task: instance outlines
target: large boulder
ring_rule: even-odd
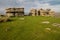
[[[9,17],[1,17],[0,20],[0,22],[6,22],[10,20]]]

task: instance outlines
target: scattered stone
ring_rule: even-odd
[[[60,24],[56,24],[59,26],[60,26]]]
[[[60,24],[58,23],[53,23],[52,26],[55,26],[60,27]]]
[[[50,31],[52,29],[50,28],[45,28],[45,29]]]
[[[24,20],[24,18],[20,18],[20,20]]]
[[[57,23],[53,23],[52,26],[58,26]]]
[[[1,19],[0,17],[0,22],[4,22],[11,21],[9,17],[2,17]]]
[[[45,30],[43,31],[50,33],[51,32],[51,28],[45,28]]]
[[[43,21],[42,23],[47,24],[51,23],[48,21]]]

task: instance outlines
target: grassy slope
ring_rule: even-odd
[[[12,18],[13,21],[10,22],[0,23],[0,40],[60,40],[60,28],[59,27],[55,27],[51,25],[54,23],[60,23],[60,19],[58,18],[47,17],[43,17],[37,16],[39,17],[35,17],[29,16],[31,17],[28,16],[23,18],[25,18],[25,20],[20,20],[20,18]],[[47,21],[46,20],[51,22],[48,24],[43,24],[40,22]],[[51,28],[51,31],[45,30],[45,28]],[[7,27],[9,30],[6,31]],[[57,32],[54,32],[55,31]]]

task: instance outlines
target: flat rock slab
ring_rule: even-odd
[[[0,17],[0,22],[5,22],[10,21],[9,17],[2,17],[1,19]]]
[[[47,24],[51,23],[48,21],[43,21],[42,23]]]
[[[24,20],[24,18],[20,18],[20,20]]]
[[[55,26],[60,27],[60,24],[58,23],[53,23],[52,26]]]
[[[45,28],[45,30],[51,30],[51,28]]]

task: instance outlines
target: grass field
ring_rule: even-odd
[[[24,18],[24,20],[19,19],[22,18],[20,17],[11,18],[12,21],[0,23],[0,40],[60,40],[60,27],[51,25],[54,23],[60,23],[60,18],[48,17],[34,16],[36,17],[30,16],[25,16],[27,17],[21,17]],[[44,21],[49,21],[51,23],[47,24],[41,23]],[[50,30],[49,30],[45,28],[50,28]]]

